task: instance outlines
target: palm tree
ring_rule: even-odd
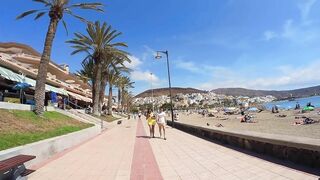
[[[122,97],[123,103],[123,105],[121,106],[126,107],[124,110],[125,112],[129,112],[130,111],[133,99],[133,95],[126,90],[124,90],[123,93]]]
[[[93,24],[88,24],[86,29],[87,35],[79,33],[74,34],[76,37],[66,42],[73,44],[72,46],[75,50],[71,54],[73,55],[82,52],[86,53],[86,57],[85,60],[89,58],[93,59],[94,63],[92,84],[93,106],[93,113],[96,115],[100,115],[99,109],[99,105],[100,101],[99,98],[99,94],[101,87],[101,80],[103,62],[107,60],[110,53],[118,51],[116,48],[119,47],[127,47],[126,43],[119,42],[113,43],[113,40],[118,37],[122,33],[115,31],[117,30],[112,30],[111,26],[106,24],[105,22],[101,25],[99,21],[97,21]]]
[[[117,71],[113,69],[112,69],[108,72],[107,76],[108,75],[107,79],[108,79],[109,86],[108,103],[108,115],[112,115],[112,89],[114,85],[115,85],[117,81],[120,76],[120,73]]]
[[[88,84],[89,82],[92,86],[93,74],[94,63],[92,59],[88,59],[86,60],[81,63],[82,69],[78,71],[77,72],[76,74],[80,80],[81,79],[84,83]]]
[[[133,83],[128,76],[121,76],[118,81],[117,83],[118,91],[118,110],[120,110],[120,103],[121,105],[121,111],[123,111],[124,98],[123,98],[125,91],[129,88],[133,88],[134,81]]]
[[[105,88],[107,84],[109,76],[108,73],[112,70],[113,70],[120,74],[121,73],[129,73],[130,71],[131,70],[124,65],[124,64],[127,60],[127,62],[131,62],[131,61],[128,57],[126,52],[122,51],[117,51],[110,55],[110,56],[107,61],[104,61],[103,66],[102,76],[100,94],[100,108],[101,108],[104,101],[105,93]]]
[[[51,51],[54,38],[56,33],[57,27],[59,22],[62,21],[63,25],[67,30],[66,23],[63,19],[64,14],[68,14],[76,18],[82,20],[80,21],[88,22],[88,21],[72,12],[72,9],[78,8],[81,9],[89,9],[97,11],[103,12],[101,3],[85,3],[69,4],[69,0],[32,0],[36,2],[41,3],[46,7],[44,9],[34,10],[30,10],[23,13],[15,19],[20,19],[29,15],[36,13],[35,20],[38,19],[44,15],[48,13],[50,20],[45,40],[44,47],[41,58],[38,72],[35,90],[35,113],[39,115],[43,113],[45,94],[45,85],[47,74],[47,67],[50,61]]]

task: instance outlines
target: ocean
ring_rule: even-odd
[[[320,96],[311,96],[313,97],[302,98],[298,98],[293,101],[287,101],[289,100],[282,101],[278,101],[267,103],[264,104],[264,105],[267,109],[271,110],[271,108],[275,105],[276,105],[280,108],[278,109],[294,109],[296,105],[297,101],[299,103],[301,108],[303,108],[307,103],[312,102],[310,103],[316,107],[320,107]]]

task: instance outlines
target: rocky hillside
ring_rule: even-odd
[[[173,87],[172,90],[172,95],[175,95],[179,93],[185,94],[194,93],[205,93],[206,91],[196,89],[192,88],[183,88]],[[165,95],[169,95],[169,89],[167,88],[159,88],[157,89],[153,89],[153,93],[154,97],[159,96]],[[138,98],[139,97],[151,97],[152,95],[152,90],[147,90],[135,96]]]
[[[240,88],[220,88],[210,91],[218,94],[222,94],[236,96],[247,96],[251,97],[258,96],[263,96],[270,95],[274,96],[279,99],[285,99],[291,97],[304,97],[311,96],[316,94],[320,94],[320,86],[316,86],[312,87],[304,88],[292,90],[277,91],[271,90],[272,91],[262,90],[255,90]]]
[[[278,99],[286,99],[292,97],[290,96],[297,98],[302,97],[306,97],[314,95],[319,95],[320,93],[320,86],[313,86],[315,87],[301,88],[302,89],[288,90],[279,91],[271,90],[256,90],[240,88],[221,88],[215,89],[211,91],[217,94],[220,94],[236,96],[249,96],[247,97],[264,96],[271,95],[277,98]],[[208,91],[199,90],[194,88],[182,88],[174,87],[176,88],[172,88],[172,94],[175,95],[179,93],[187,94],[192,93],[204,93]],[[153,90],[154,96],[169,95],[169,91],[168,88],[158,88],[160,89],[155,89]],[[152,92],[151,90],[147,90],[137,95],[136,97],[150,97],[152,96]]]

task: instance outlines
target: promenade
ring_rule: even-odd
[[[318,180],[317,176],[298,170],[294,169],[269,161],[217,144],[202,139],[168,127],[166,128],[167,140],[156,138],[149,139],[147,135],[149,131],[145,119],[141,120],[126,120],[120,125],[114,127],[106,131],[92,139],[82,144],[54,157],[48,161],[38,166],[37,171],[29,176],[29,180],[68,180],[73,179],[77,180],[92,179],[96,180],[131,179],[137,180],[178,179],[246,179],[299,179],[303,180],[310,179]],[[156,136],[159,136],[157,126],[156,128]]]

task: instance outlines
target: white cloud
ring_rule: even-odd
[[[199,67],[199,66],[194,64],[193,62],[189,61],[178,60],[176,61],[175,62],[176,66],[179,68],[189,71],[196,73],[201,73],[202,71]]]
[[[131,73],[131,78],[135,81],[143,81],[147,82],[151,84],[151,83],[156,85],[160,83],[160,79],[154,74],[150,74],[152,73],[149,71],[142,71],[136,70]]]
[[[265,31],[264,34],[264,40],[268,41],[277,37],[277,34],[275,32],[271,31]]]
[[[275,39],[280,39],[290,41],[293,43],[301,45],[306,45],[310,43],[316,43],[320,40],[320,36],[319,32],[320,30],[318,27],[312,26],[312,24],[307,25],[302,23],[298,23],[292,20],[293,19],[289,19],[284,22],[281,31],[277,32],[273,31],[265,31],[263,35],[263,40],[268,41]]]
[[[156,55],[156,51],[150,47],[146,45],[142,46],[144,47],[145,51],[142,55],[142,60],[145,61],[149,59],[153,59]]]
[[[130,55],[129,58],[131,61],[131,63],[125,62],[125,63],[124,65],[129,68],[131,69],[135,69],[140,65],[142,64],[142,61],[138,58],[136,56]]]
[[[196,64],[193,62],[191,61],[177,60],[175,61],[174,61],[177,68],[183,69],[190,72],[200,74],[206,76],[210,76],[214,78],[225,78],[233,75],[233,71],[224,67],[218,66],[214,66],[206,64],[202,64],[198,63]]]
[[[141,66],[143,63],[142,59],[141,61],[137,56],[130,55],[129,57],[131,61],[131,63],[127,63],[126,61],[125,65],[129,68],[133,70],[132,71],[130,74],[130,78],[134,81],[139,81],[146,82],[151,84],[152,83],[154,87],[159,86],[162,82],[159,78],[158,76],[153,73],[152,72],[152,76],[151,73],[149,70],[143,71],[145,70],[140,70],[142,69]]]
[[[302,20],[303,21],[308,21],[309,15],[310,12],[313,6],[317,1],[318,0],[304,0],[303,3],[299,4],[298,3],[298,8],[299,8]]]
[[[319,28],[315,27],[313,22],[311,18],[309,16],[312,9],[315,4],[318,0],[303,0],[298,6],[300,12],[301,22],[294,21],[291,19],[286,20],[283,25],[281,31],[276,32],[268,30],[263,33],[263,38],[266,42],[267,41],[278,38],[279,39],[289,40],[293,42],[303,44],[301,43],[316,42],[320,39],[319,32]]]
[[[302,67],[295,67],[288,65],[280,66],[269,70],[271,74],[267,74],[263,77],[246,77],[240,73],[235,73],[227,75],[228,74],[221,74],[228,77],[227,79],[219,78],[215,78],[207,82],[202,83],[198,84],[198,88],[209,90],[217,88],[230,87],[240,87],[254,89],[287,89],[298,88],[316,85],[320,83],[320,77],[318,74],[320,67],[320,60],[316,60]],[[272,70],[276,71],[277,76],[273,75]]]

